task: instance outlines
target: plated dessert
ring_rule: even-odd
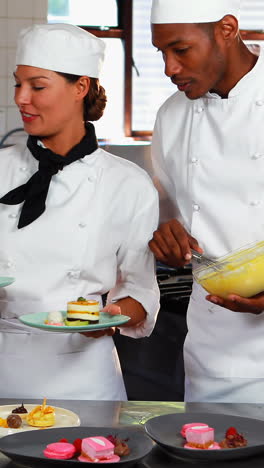
[[[52,427],[55,423],[55,411],[53,407],[46,405],[46,398],[44,398],[43,403],[34,407],[29,413],[23,402],[20,407],[14,408],[10,414],[5,418],[0,418],[0,426],[5,428],[18,429],[22,427],[22,424],[41,428],[42,427]]]
[[[14,405],[6,405],[0,406],[0,437],[10,434],[15,434],[21,432],[58,427],[65,427],[80,426],[80,419],[78,415],[67,409],[47,405],[47,401],[45,397],[42,404],[37,405],[28,403],[24,406],[23,402],[20,406]]]
[[[12,414],[17,414],[19,415],[21,419],[26,419],[28,412],[28,411],[24,406],[23,401],[21,405],[22,406],[17,407],[12,410]]]
[[[96,463],[115,463],[120,461],[120,458],[130,454],[130,450],[126,442],[126,441],[111,435],[105,437],[100,435],[98,436],[92,436],[81,439],[80,438],[76,439],[71,443],[65,438],[53,443],[48,444],[43,451],[45,457],[53,459],[62,459],[66,460],[75,458],[81,462]]]
[[[219,442],[218,444],[215,440],[214,428],[210,427],[204,423],[189,423],[183,425],[180,432],[183,438],[185,439],[184,448],[197,450],[217,450],[222,449],[243,447],[247,446],[247,441],[242,434],[238,433],[237,429],[235,427],[231,427],[226,430],[224,439]]]
[[[88,300],[80,296],[76,301],[69,301],[67,304],[67,310],[65,319],[60,311],[54,311],[49,313],[47,319],[43,322],[48,325],[59,326],[83,326],[95,324],[99,323],[100,310],[100,306],[99,301],[93,300]]]
[[[95,300],[87,300],[83,297],[79,297],[76,301],[71,301],[67,303],[67,313],[65,323],[65,325],[74,326],[74,325],[78,326],[83,325],[95,324],[99,322],[99,318],[100,310],[99,302]]]
[[[110,467],[114,462],[116,466],[139,466],[138,462],[148,454],[154,446],[154,442],[145,433],[142,428],[135,425],[129,426],[94,426],[60,427],[42,430],[35,430],[28,432],[19,432],[0,438],[0,452],[13,460],[26,466],[44,466],[51,467],[57,465],[80,466],[91,464],[103,463]],[[78,458],[83,456],[83,460]]]

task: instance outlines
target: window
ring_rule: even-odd
[[[134,63],[132,79],[133,86],[132,89],[132,115],[131,130],[133,135],[137,135],[143,132],[147,135],[152,131],[157,110],[167,97],[176,91],[175,87],[164,73],[164,65],[161,54],[156,51],[151,42],[150,15],[152,0],[133,0],[133,57]]]
[[[53,23],[60,22],[76,24],[96,35],[101,37],[106,42],[106,49],[105,60],[100,80],[101,85],[105,88],[108,101],[103,117],[98,121],[94,123],[98,138],[106,140],[110,139],[114,139],[118,140],[124,136],[124,94],[125,72],[125,58],[123,42],[123,30],[119,27],[121,24],[117,0],[96,0],[96,5],[94,0],[48,0],[48,22]]]
[[[150,134],[154,124],[156,113],[160,105],[168,96],[176,91],[176,88],[165,75],[163,71],[164,67],[161,55],[157,53],[151,44],[150,19],[150,12],[152,0],[133,0],[133,57],[135,64],[133,71],[132,121],[131,130],[133,135],[145,135]],[[244,0],[243,7],[240,20],[241,34],[244,40],[250,44],[259,44],[264,38],[264,0]]]
[[[176,88],[164,74],[164,67],[161,56],[156,51],[151,43],[150,18],[151,0],[49,0],[49,7],[48,22],[55,22],[61,21],[80,25],[85,29],[103,38],[107,44],[106,61],[100,81],[105,88],[108,96],[108,102],[104,116],[95,124],[98,136],[103,139],[120,140],[125,136],[137,139],[150,139],[157,110],[167,97],[176,91]],[[244,0],[240,21],[241,36],[251,47],[264,41],[264,0]]]
[[[264,44],[264,9],[263,0],[244,0],[242,13],[240,19],[241,35],[244,41],[248,44],[252,51],[257,53],[260,52],[256,49],[260,46],[258,45]]]
[[[49,0],[48,13],[48,22],[68,22],[73,24],[90,26],[91,27],[97,27],[101,28],[108,27],[118,27],[118,9],[116,0],[96,0],[96,6],[93,0]]]

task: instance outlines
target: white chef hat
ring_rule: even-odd
[[[59,72],[83,76],[84,75],[94,78],[98,78],[104,58],[105,45],[104,41],[76,26],[69,24],[57,23],[59,24],[44,24],[34,25],[22,30],[19,35],[16,56],[16,65],[27,65]]]
[[[178,23],[205,23],[218,21],[228,14],[232,14],[238,19],[241,1],[242,0],[152,0],[151,23],[157,24]]]

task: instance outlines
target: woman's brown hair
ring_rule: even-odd
[[[87,94],[84,99],[84,121],[94,121],[98,120],[102,117],[106,105],[107,99],[104,88],[99,84],[99,79],[95,78],[90,78],[90,85],[89,90]],[[77,82],[80,76],[72,74],[63,73],[61,72],[56,72],[60,75],[66,79],[69,83],[73,83]]]

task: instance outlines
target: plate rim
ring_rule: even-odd
[[[0,287],[5,287],[11,284],[15,281],[15,277],[11,276],[13,277],[5,276],[0,276]],[[3,280],[4,279],[8,281],[4,281],[4,283],[5,284],[1,285],[1,280]]]

